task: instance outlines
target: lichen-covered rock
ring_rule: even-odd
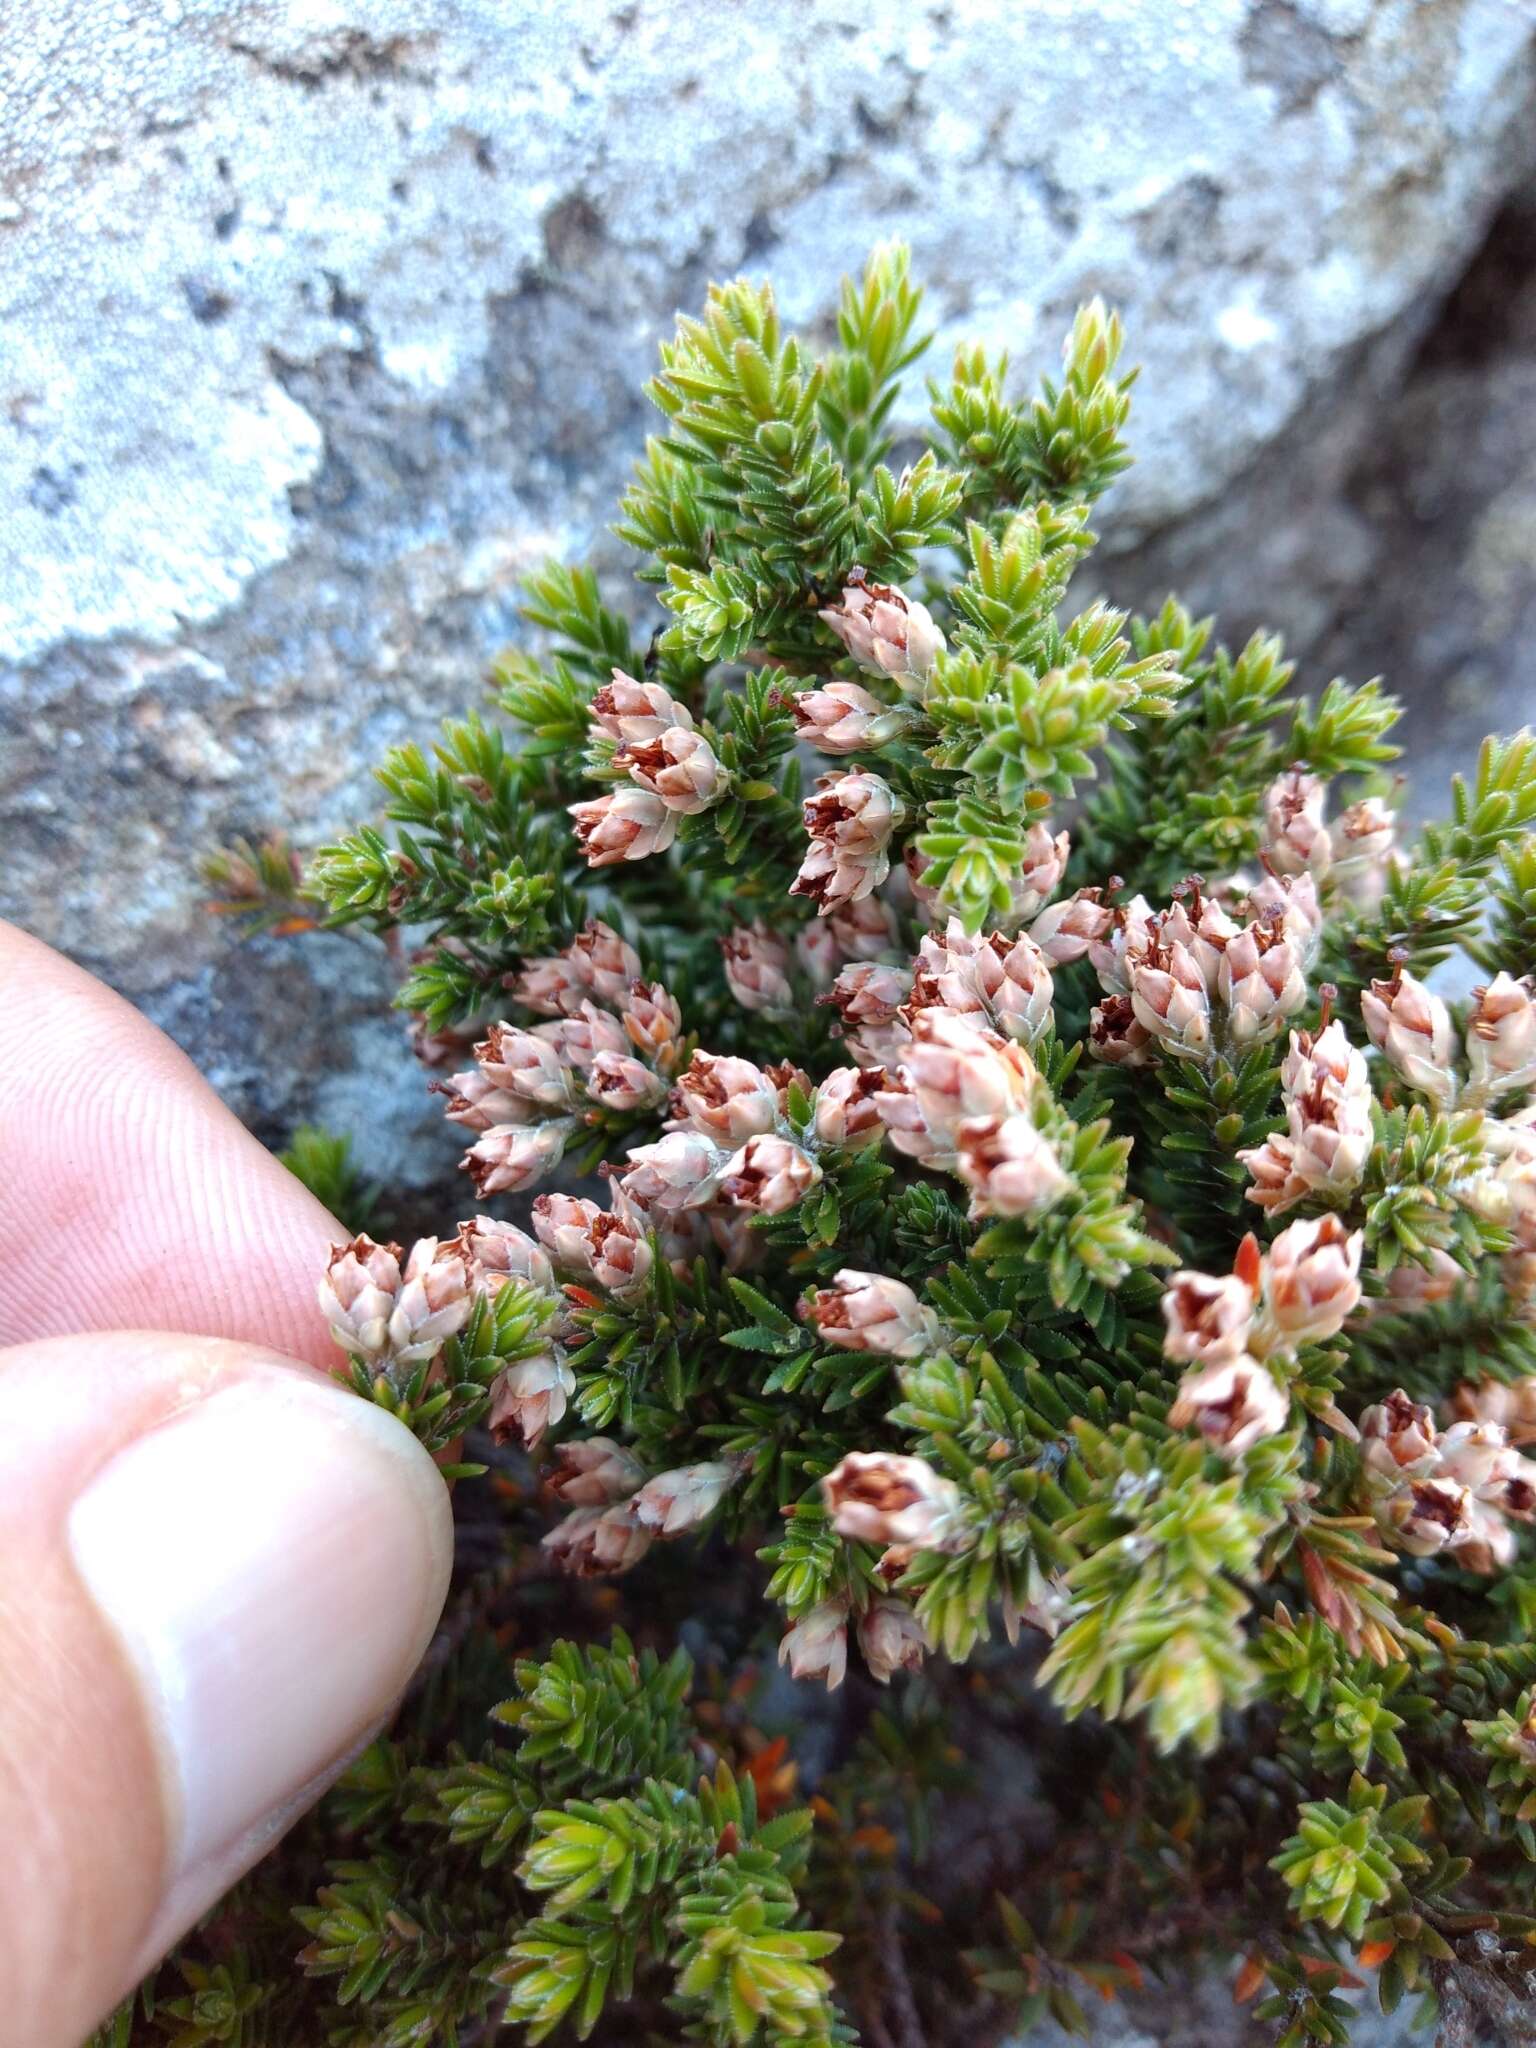
[[[265,1133],[315,1110],[319,1075],[361,1057],[374,1087],[420,1088],[388,1026],[345,1045],[290,1030],[281,1004],[239,999],[227,935],[203,916],[193,860],[214,839],[287,821],[311,842],[369,806],[368,762],[474,697],[485,657],[514,630],[518,577],[544,554],[585,551],[648,422],[633,392],[674,316],[715,275],[770,261],[789,317],[824,326],[839,278],[881,234],[907,235],[946,345],[978,329],[1034,374],[1079,297],[1096,290],[1120,304],[1148,385],[1113,523],[1156,551],[1219,526],[1226,560],[1260,565],[1234,602],[1322,633],[1370,546],[1339,474],[1428,315],[1522,171],[1535,108],[1532,12],[1524,0],[1040,0],[1029,8],[608,4],[604,1],[204,0],[126,9],[105,0],[27,0],[0,29],[0,319],[6,335],[0,427],[0,787],[6,912],[100,970],[170,1025]],[[259,968],[304,1015],[358,1014],[388,989],[388,965],[360,946],[336,954],[271,943]],[[238,1059],[219,1023],[220,991],[241,1007]],[[1233,544],[1239,511],[1258,552]],[[1319,471],[1321,419],[1336,457]]]

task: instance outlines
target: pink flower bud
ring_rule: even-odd
[[[884,1452],[848,1453],[821,1481],[823,1500],[837,1533],[852,1540],[924,1550],[944,1550],[959,1532],[965,1501],[957,1486],[919,1458]]]
[[[644,1223],[631,1215],[617,1211],[599,1213],[590,1227],[590,1270],[594,1282],[606,1292],[622,1300],[644,1292],[654,1266],[654,1255]]]
[[[1012,1645],[1018,1643],[1021,1623],[1026,1623],[1054,1641],[1074,1611],[1074,1601],[1063,1574],[1053,1573],[1048,1576],[1031,1563],[1027,1584],[1028,1597],[1021,1602],[1011,1584],[1005,1584],[1001,1601],[1001,1617],[1007,1641]]]
[[[781,1638],[778,1659],[781,1666],[788,1663],[793,1679],[823,1678],[829,1691],[837,1690],[845,1677],[847,1657],[847,1609],[840,1601],[826,1601],[814,1607]]]
[[[543,1547],[549,1550],[563,1570],[574,1577],[590,1577],[625,1572],[639,1562],[654,1541],[654,1533],[638,1522],[630,1500],[622,1500],[606,1508],[594,1505],[576,1507],[543,1538]]]
[[[531,1208],[534,1231],[557,1265],[579,1273],[590,1272],[592,1225],[602,1213],[598,1203],[561,1192],[537,1196]]]
[[[1112,907],[1104,935],[1089,941],[1086,954],[1107,996],[1130,994],[1130,964],[1144,957],[1157,937],[1160,923],[1144,895],[1138,893],[1128,901]],[[1193,941],[1193,929],[1178,908],[1165,919],[1183,939]]]
[[[1177,1428],[1195,1426],[1218,1449],[1234,1457],[1284,1428],[1289,1412],[1289,1398],[1270,1372],[1251,1358],[1240,1356],[1204,1364],[1184,1376],[1168,1415],[1170,1425]]]
[[[1361,1015],[1371,1040],[1409,1086],[1425,1095],[1440,1108],[1449,1105],[1455,1093],[1454,1055],[1455,1039],[1449,1011],[1443,1001],[1400,966],[1388,983],[1374,980],[1361,997]]]
[[[1395,836],[1396,814],[1378,796],[1360,799],[1342,813],[1334,830],[1335,875],[1342,873],[1346,866],[1365,861],[1381,861],[1391,849]]]
[[[722,1144],[739,1145],[751,1135],[772,1131],[779,1118],[778,1093],[766,1074],[752,1062],[738,1057],[713,1055],[699,1050],[677,1081],[671,1095],[672,1114]]]
[[[737,1004],[751,1012],[788,1012],[794,1007],[794,993],[789,977],[791,956],[788,944],[759,921],[750,925],[737,927],[720,939],[727,983]]]
[[[630,1497],[643,1482],[644,1472],[637,1460],[613,1439],[598,1437],[565,1441],[555,1448],[556,1469],[545,1478],[550,1491],[569,1506],[600,1507]]]
[[[899,1062],[902,1081],[913,1093],[924,1122],[933,1134],[949,1136],[960,1123],[979,1118],[1003,1118],[1028,1105],[1037,1075],[1025,1049],[946,1010],[921,1010],[912,1021],[912,1041]]]
[[[1348,1044],[1341,1024],[1334,1020],[1321,1034],[1293,1033],[1281,1074],[1289,1131],[1272,1135],[1264,1145],[1239,1152],[1254,1181],[1247,1197],[1272,1214],[1280,1214],[1307,1196],[1343,1194],[1353,1189],[1362,1177],[1373,1141],[1372,1098],[1364,1057]]]
[[[1165,1288],[1161,1303],[1165,1319],[1164,1354],[1172,1361],[1206,1366],[1236,1360],[1246,1350],[1255,1308],[1254,1291],[1239,1273],[1213,1277],[1190,1269],[1174,1273]]]
[[[1318,1115],[1317,1104],[1326,1091],[1335,1091],[1357,1113],[1363,1107],[1368,1110],[1371,1093],[1364,1056],[1349,1044],[1341,1022],[1334,1020],[1318,1033],[1292,1033],[1288,1055],[1281,1068],[1282,1085],[1288,1106],[1293,1106],[1307,1119]]]
[[[1496,1422],[1505,1429],[1508,1440],[1515,1444],[1536,1442],[1536,1376],[1509,1384],[1494,1380],[1460,1383],[1453,1394],[1452,1407],[1458,1417],[1475,1421],[1484,1420]],[[1467,1276],[1458,1269],[1457,1284],[1464,1284]]]
[[[727,1162],[720,1177],[721,1196],[739,1208],[762,1214],[779,1214],[797,1205],[822,1179],[822,1169],[808,1153],[787,1139],[772,1133],[752,1136]]]
[[[830,984],[842,957],[833,932],[819,918],[802,925],[796,932],[794,943],[795,956],[803,973],[814,988],[823,990]]]
[[[1210,1000],[1204,976],[1189,949],[1177,941],[1167,944],[1156,938],[1145,954],[1127,961],[1134,1017],[1150,1035],[1171,1052],[1185,1057],[1204,1058],[1211,1045]]]
[[[833,1288],[816,1291],[801,1307],[823,1342],[845,1350],[875,1352],[894,1357],[915,1357],[938,1347],[942,1333],[938,1318],[921,1303],[910,1287],[895,1278],[845,1268],[836,1274]]]
[[[803,805],[804,820],[812,842],[790,892],[814,900],[821,915],[827,915],[870,894],[885,878],[890,868],[886,849],[901,812],[891,789],[880,777],[864,772],[823,776]]]
[[[1155,1042],[1136,1017],[1133,1003],[1129,995],[1110,995],[1092,1010],[1088,1044],[1090,1055],[1107,1063],[1132,1068],[1144,1067],[1152,1063],[1152,1048]]]
[[[566,1145],[577,1126],[574,1118],[560,1118],[533,1126],[498,1125],[485,1132],[461,1159],[461,1166],[473,1176],[479,1197],[502,1192],[519,1192],[534,1185],[559,1164]]]
[[[814,1129],[821,1144],[851,1149],[878,1142],[884,1130],[876,1098],[886,1081],[883,1068],[844,1067],[833,1070],[821,1083],[815,1095]]]
[[[979,956],[988,942],[967,932],[959,919],[951,916],[942,935],[932,931],[921,940],[914,967],[911,996],[905,1010],[909,1020],[920,1009],[945,1008],[984,1027],[991,1025],[990,1006],[982,985]],[[994,983],[1001,978],[996,956],[992,956]]]
[[[529,1099],[493,1082],[478,1068],[456,1074],[446,1083],[431,1085],[449,1099],[444,1115],[449,1119],[479,1133],[499,1124],[527,1123],[533,1120],[535,1111]]]
[[[1332,878],[1350,900],[1364,907],[1373,907],[1380,899],[1391,863],[1395,836],[1396,814],[1377,797],[1368,797],[1347,808],[1332,829],[1333,863]]]
[[[636,980],[625,996],[622,1021],[631,1043],[643,1058],[667,1073],[672,1072],[678,1053],[682,1027],[681,1011],[675,999],[661,984]]]
[[[589,708],[594,724],[616,742],[640,745],[660,737],[668,729],[691,730],[693,721],[686,708],[676,701],[660,684],[636,680],[615,667],[610,682],[595,694]]]
[[[473,1292],[468,1265],[457,1238],[444,1241],[429,1237],[415,1243],[405,1268],[402,1283],[390,1321],[390,1337],[395,1363],[406,1365],[429,1359],[466,1324],[473,1307]]]
[[[653,1209],[663,1214],[702,1205],[713,1197],[725,1155],[711,1140],[692,1130],[676,1130],[650,1144],[631,1148],[628,1153],[629,1167],[618,1184],[625,1198],[646,1210]]]
[[[907,1042],[911,1035],[901,1015],[912,989],[912,978],[908,971],[884,963],[860,961],[843,966],[827,994],[819,999],[837,1010],[851,1049],[863,1064],[875,1064]]]
[[[510,1278],[521,1280],[542,1292],[554,1291],[554,1273],[546,1252],[535,1240],[513,1224],[487,1216],[476,1216],[459,1224],[459,1241],[468,1262],[473,1283],[491,1293]]]
[[[642,969],[637,953],[616,933],[600,920],[593,920],[563,953],[529,961],[511,985],[519,1003],[547,1015],[576,1015],[588,997],[607,1005],[619,1000]]]
[[[977,981],[992,1022],[1000,1032],[1027,1045],[1033,1044],[1051,1023],[1054,984],[1045,952],[1025,933],[1010,940],[996,932],[984,942],[977,959]]]
[[[894,1149],[928,1167],[946,1170],[954,1166],[955,1154],[951,1128],[947,1124],[938,1130],[930,1128],[917,1095],[910,1086],[901,1069],[886,1068],[874,1098],[875,1106]]]
[[[1289,1343],[1324,1342],[1338,1333],[1361,1299],[1359,1272],[1364,1232],[1350,1232],[1335,1215],[1294,1222],[1276,1238],[1263,1260],[1263,1295],[1267,1317]]]
[[[1487,987],[1475,991],[1476,1001],[1468,1021],[1466,1042],[1473,1086],[1480,1100],[1488,1101],[1510,1090],[1528,1088],[1536,1079],[1536,999],[1530,979],[1517,980],[1502,970]]]
[[[744,1468],[735,1460],[703,1462],[661,1473],[648,1481],[635,1497],[635,1514],[640,1523],[664,1536],[678,1535],[702,1523],[715,1509],[727,1491],[741,1479]]]
[[[557,1023],[543,1028],[541,1035],[557,1048],[565,1064],[584,1072],[590,1070],[595,1060],[603,1053],[621,1053],[627,1050],[628,1042],[622,1025],[610,1011],[598,1008],[590,999],[582,1001],[577,1015],[564,1017]]]
[[[402,1248],[394,1243],[379,1244],[363,1234],[345,1244],[333,1246],[327,1271],[319,1286],[319,1302],[336,1342],[349,1353],[370,1363],[381,1364],[393,1354],[389,1325],[402,1284],[401,1264]]]
[[[819,916],[826,916],[868,895],[885,880],[890,865],[884,852],[872,853],[842,848],[824,840],[813,840],[798,870],[789,894],[815,902]]]
[[[1309,872],[1318,878],[1327,874],[1332,861],[1332,841],[1323,820],[1326,803],[1326,785],[1316,776],[1298,768],[1285,772],[1270,787],[1265,796],[1265,853],[1276,874],[1291,875]]]
[[[840,957],[847,960],[878,960],[889,954],[898,944],[897,920],[891,905],[878,896],[867,895],[828,914],[826,929]]]
[[[1454,1563],[1459,1569],[1486,1575],[1508,1567],[1516,1560],[1517,1544],[1514,1534],[1498,1510],[1473,1498],[1469,1506],[1465,1531],[1453,1537],[1448,1547]]]
[[[1046,824],[1038,821],[1030,825],[1025,836],[1025,858],[1020,874],[1011,881],[1011,921],[1015,927],[1035,917],[1055,893],[1065,872],[1070,852],[1070,839],[1067,830],[1062,830],[1053,835]]]
[[[795,695],[791,703],[797,735],[823,753],[837,754],[879,747],[899,732],[906,723],[907,713],[890,711],[859,684],[838,679]]]
[[[806,829],[814,840],[823,841],[844,852],[867,858],[883,855],[902,810],[889,785],[880,777],[864,770],[822,776],[802,805]]]
[[[1165,945],[1177,939],[1186,949],[1204,979],[1207,989],[1214,992],[1220,987],[1229,949],[1242,938],[1244,928],[1233,919],[1214,896],[1203,894],[1196,877],[1183,886],[1190,892],[1190,903],[1178,899],[1158,923],[1157,935]],[[1277,937],[1284,928],[1282,919],[1276,918]]]
[[[1059,1201],[1072,1185],[1050,1140],[1037,1128],[1027,1110],[1006,1116],[987,1116],[962,1122],[956,1129],[957,1172],[973,1192],[971,1216],[1032,1217],[1041,1215]]]
[[[1536,1462],[1522,1456],[1511,1448],[1505,1448],[1480,1492],[1484,1501],[1505,1514],[1527,1523],[1536,1518]]]
[[[1435,1471],[1438,1460],[1438,1433],[1430,1407],[1416,1403],[1401,1389],[1396,1389],[1381,1403],[1369,1407],[1361,1413],[1358,1423],[1363,1461],[1369,1470],[1396,1484],[1405,1476],[1425,1476]]]
[[[596,1057],[587,1078],[588,1089],[594,1101],[605,1108],[620,1113],[629,1113],[659,1104],[667,1095],[667,1083],[642,1062],[627,1052],[605,1052]]]
[[[1414,1556],[1427,1557],[1467,1543],[1480,1533],[1472,1513],[1475,1503],[1468,1489],[1446,1478],[1433,1476],[1411,1480],[1388,1496],[1378,1507],[1377,1516],[1384,1531],[1399,1548]]]
[[[1487,1420],[1462,1420],[1448,1428],[1438,1443],[1438,1467],[1440,1474],[1468,1487],[1478,1498],[1497,1504],[1497,1497],[1511,1477],[1517,1476],[1528,1463],[1509,1447],[1506,1432],[1500,1424]]]
[[[729,789],[730,777],[704,736],[690,729],[674,725],[650,741],[626,743],[617,759],[628,768],[633,784],[659,797],[669,810],[680,815],[697,814],[716,804]]]
[[[1428,1252],[1426,1265],[1406,1260],[1399,1263],[1387,1278],[1382,1307],[1395,1313],[1409,1312],[1449,1300],[1467,1283],[1469,1275],[1448,1252],[1437,1249]],[[1502,1415],[1492,1419],[1507,1420]]]
[[[1115,913],[1101,901],[1103,892],[1099,887],[1080,889],[1073,896],[1049,905],[1037,915],[1030,926],[1029,935],[1055,964],[1067,964],[1083,957],[1091,945],[1105,938],[1112,926]]]
[[[550,1016],[575,1013],[588,995],[588,986],[578,969],[566,954],[531,959],[511,981],[512,992],[517,1002],[539,1014]]]
[[[891,1598],[875,1598],[860,1618],[858,1625],[859,1646],[871,1676],[886,1685],[898,1670],[921,1671],[926,1652],[932,1647],[926,1631],[911,1606],[904,1601]]]
[[[546,1108],[563,1109],[570,1107],[576,1095],[572,1071],[557,1040],[548,1035],[561,1031],[560,1025],[543,1026],[530,1031],[495,1022],[490,1026],[487,1038],[475,1047],[476,1059],[484,1076],[493,1085]]]
[[[590,866],[594,868],[647,857],[670,846],[675,835],[677,815],[658,796],[634,785],[622,786],[600,797],[566,807],[576,822],[576,839]]]
[[[846,583],[839,605],[821,609],[819,616],[841,640],[848,653],[867,670],[891,676],[905,688],[925,682],[946,642],[926,607],[894,586],[870,583],[855,571]]]
[[[520,1441],[525,1448],[534,1449],[549,1427],[561,1421],[575,1386],[574,1375],[560,1354],[553,1351],[509,1365],[498,1375],[492,1386],[488,1424],[495,1442]]]
[[[1250,922],[1278,915],[1296,948],[1302,972],[1309,972],[1321,942],[1324,919],[1315,879],[1309,873],[1294,877],[1266,875],[1249,893],[1244,907]]]
[[[1303,1007],[1308,993],[1298,950],[1286,932],[1282,918],[1257,920],[1235,933],[1221,957],[1218,978],[1218,991],[1228,1008],[1230,1037],[1238,1046],[1265,1042],[1279,1033],[1288,1018]]]
[[[601,920],[591,919],[563,956],[583,978],[596,1002],[610,1006],[619,1006],[641,972],[641,963],[635,950],[619,934]]]

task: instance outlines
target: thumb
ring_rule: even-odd
[[[428,1456],[398,1422],[309,1369],[246,1344],[116,1331],[36,1342],[0,1352],[0,1843],[0,2034],[36,2048],[72,2048],[206,1908],[281,1835],[388,1713],[430,1640],[448,1586],[453,1534],[446,1488]]]

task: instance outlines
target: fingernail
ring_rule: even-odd
[[[78,1572],[135,1671],[160,1748],[169,1835],[169,1884],[260,1831],[328,1771],[389,1708],[427,1647],[447,1589],[453,1529],[446,1491],[428,1455],[397,1421],[358,1397],[287,1368],[253,1375],[200,1400],[118,1454],[97,1474],[70,1512],[69,1541]]]

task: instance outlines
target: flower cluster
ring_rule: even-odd
[[[531,1449],[564,1414],[575,1383],[558,1336],[560,1318],[552,1265],[541,1245],[510,1222],[478,1216],[461,1224],[455,1239],[420,1239],[405,1260],[398,1244],[378,1244],[365,1235],[335,1247],[319,1289],[320,1306],[337,1344],[369,1371],[396,1380],[406,1369],[434,1364],[448,1340],[463,1331],[480,1299],[491,1298],[514,1281],[544,1303],[532,1326],[534,1339],[496,1374],[490,1386],[487,1422],[497,1440],[515,1439]]]
[[[894,679],[903,689],[919,695],[946,643],[927,608],[894,586],[873,583],[861,571],[850,577],[838,604],[821,609],[819,617],[832,629],[852,657],[867,671]]]
[[[1329,880],[1348,900],[1372,906],[1380,897],[1393,861],[1396,817],[1379,796],[1368,796],[1347,807],[1331,827],[1325,822],[1329,787],[1323,778],[1298,765],[1285,772],[1270,785],[1264,800],[1264,856],[1272,874],[1289,877],[1310,875],[1318,885]]]
[[[460,1240],[420,1239],[406,1260],[400,1244],[379,1244],[364,1235],[334,1248],[319,1290],[320,1305],[334,1339],[344,1350],[373,1368],[402,1367],[432,1358],[467,1321],[473,1304],[474,1268]]]
[[[729,776],[687,708],[658,683],[637,681],[616,667],[610,682],[593,697],[590,708],[594,731],[608,742],[612,767],[627,776],[627,781],[601,797],[571,805],[578,843],[592,868],[642,859],[671,845],[680,817],[704,811],[720,801],[729,788]]]
[[[1396,1548],[1419,1558],[1444,1553],[1461,1568],[1486,1575],[1512,1562],[1517,1544],[1508,1520],[1536,1521],[1536,1464],[1511,1446],[1504,1424],[1482,1417],[1458,1420],[1441,1430],[1431,1409],[1397,1388],[1383,1402],[1366,1409],[1359,1419],[1362,1459],[1370,1502],[1384,1536]]]
[[[569,1511],[544,1537],[543,1544],[564,1572],[583,1577],[622,1573],[637,1564],[657,1539],[682,1535],[707,1519],[744,1473],[740,1460],[707,1461],[659,1473],[648,1479],[634,1458],[612,1439],[595,1437],[569,1440],[556,1448],[557,1463],[546,1484]]]
[[[849,1540],[883,1547],[876,1574],[888,1587],[898,1582],[918,1551],[943,1552],[960,1537],[965,1504],[959,1489],[920,1459],[896,1454],[851,1452],[821,1480],[821,1493],[836,1533]],[[894,1591],[863,1597],[856,1611],[858,1643],[868,1671],[879,1683],[888,1683],[898,1670],[918,1670],[932,1646],[927,1630],[909,1602]],[[846,1675],[848,1626],[855,1609],[850,1598],[818,1602],[784,1633],[778,1656],[796,1678],[820,1678],[834,1691]],[[855,1346],[911,1355],[921,1314],[914,1299],[900,1300],[909,1291],[866,1274],[839,1274],[839,1298],[845,1302],[864,1296],[870,1303],[865,1332],[904,1322],[907,1331],[884,1343]],[[848,1327],[847,1320],[823,1323],[822,1295],[812,1312],[822,1330]]]
[[[1290,1224],[1262,1254],[1254,1236],[1245,1237],[1231,1273],[1217,1277],[1186,1269],[1171,1276],[1163,1296],[1165,1357],[1187,1367],[1168,1417],[1175,1427],[1193,1426],[1226,1455],[1235,1457],[1286,1426],[1291,1400],[1276,1372],[1304,1346],[1323,1343],[1338,1334],[1361,1301],[1360,1266],[1364,1234],[1348,1232],[1335,1216]]]
[[[823,1000],[837,1010],[849,1050],[862,1066],[884,1065],[912,1042],[914,1021],[924,1011],[947,1011],[1028,1045],[1037,1042],[1051,1023],[1054,984],[1048,955],[1028,933],[970,935],[958,919],[950,918],[943,932],[924,935],[910,970],[882,961],[857,960],[842,969]]]
[[[533,1187],[558,1165],[567,1147],[585,1125],[633,1119],[657,1111],[666,1098],[671,1074],[683,1056],[682,1018],[667,990],[640,979],[640,962],[632,947],[604,924],[595,920],[564,953],[528,963],[512,989],[522,1006],[554,1020],[528,1029],[495,1022],[475,1049],[476,1066],[434,1086],[448,1097],[447,1117],[479,1134],[462,1161],[481,1197]]]
[[[1399,964],[1388,981],[1374,980],[1361,997],[1362,1016],[1370,1039],[1404,1084],[1439,1107],[1483,1108],[1512,1093],[1528,1093],[1536,1080],[1536,993],[1529,979],[1517,979],[1502,971],[1488,986],[1477,989],[1464,1036],[1468,1074],[1464,1080],[1457,1075],[1457,1035],[1447,1003]]]
[[[810,845],[790,892],[813,901],[820,916],[843,910],[869,896],[886,878],[890,870],[888,850],[892,834],[902,817],[902,807],[888,784],[880,777],[865,770],[822,776],[802,807]]]
[[[1318,1033],[1291,1032],[1289,1053],[1281,1068],[1282,1097],[1287,1121],[1286,1131],[1273,1134],[1261,1145],[1238,1153],[1253,1179],[1247,1197],[1274,1216],[1310,1199],[1343,1199],[1359,1184],[1373,1140],[1372,1093],[1363,1054],[1349,1045],[1341,1023],[1334,1020]]]
[[[1144,1066],[1160,1053],[1205,1064],[1219,1052],[1273,1040],[1308,999],[1307,973],[1315,957],[1322,919],[1311,875],[1293,877],[1277,875],[1237,896],[1236,917],[1193,876],[1166,911],[1156,914],[1140,895],[1123,905],[1108,907],[1100,893],[1083,894],[1075,921],[1063,919],[1056,945],[1087,953],[1106,996],[1091,1017],[1089,1049],[1111,1065]]]
[[[1066,1193],[1070,1182],[1051,1141],[1033,1116],[1039,1076],[1026,1050],[1014,1040],[972,1023],[963,1015],[943,1006],[919,1011],[912,1018],[910,1039],[893,1065],[883,1070],[883,1085],[873,1100],[895,1150],[925,1166],[953,1171],[971,1188],[971,1215],[1040,1216]]]

